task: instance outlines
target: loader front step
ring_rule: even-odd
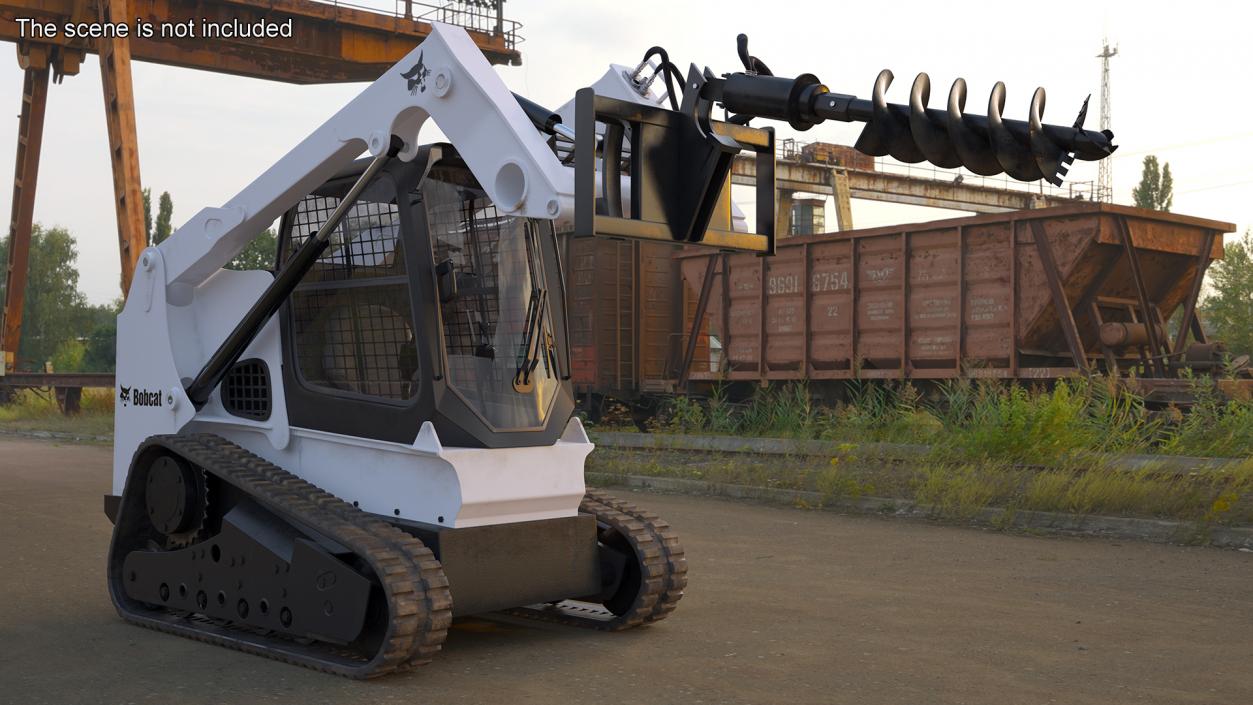
[[[111,595],[120,616],[132,623],[355,678],[367,678],[425,663],[438,652],[451,622],[452,601],[440,563],[421,541],[350,505],[218,436],[200,435],[151,437],[136,453],[122,498],[110,551],[108,575]],[[187,515],[204,517],[195,542],[184,548],[157,527],[188,533],[186,522],[162,521],[159,509],[169,505],[168,496],[152,502],[146,492],[171,483],[148,483],[150,469],[168,473],[171,462],[203,470],[208,502],[188,508]]]

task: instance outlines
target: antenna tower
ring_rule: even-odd
[[[1111,97],[1110,74],[1110,59],[1118,54],[1118,46],[1111,47],[1107,39],[1104,39],[1102,52],[1096,56],[1102,61],[1100,108],[1100,130],[1111,130]],[[1108,202],[1113,200],[1113,188],[1111,160],[1105,159],[1098,163],[1098,178],[1096,200]]]

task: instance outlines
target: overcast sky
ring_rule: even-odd
[[[954,77],[967,78],[970,110],[981,112],[994,81],[1008,85],[1007,116],[1024,119],[1032,91],[1038,84],[1048,89],[1047,121],[1069,125],[1086,94],[1094,94],[1088,125],[1097,126],[1100,82],[1098,54],[1105,34],[1120,47],[1113,64],[1113,126],[1120,148],[1113,160],[1116,202],[1128,203],[1146,153],[1170,162],[1175,179],[1175,212],[1235,222],[1241,232],[1253,225],[1253,105],[1248,84],[1253,61],[1252,12],[1244,2],[1094,2],[950,3],[901,1],[846,4],[827,1],[611,3],[582,0],[508,0],[505,14],[523,23],[522,66],[498,69],[511,88],[553,108],[599,77],[610,62],[635,65],[646,48],[660,43],[683,69],[691,61],[719,72],[737,70],[735,34],[748,32],[752,51],[781,76],[810,71],[834,90],[868,97],[877,71],[890,67],[898,78],[888,99],[905,103],[914,74],[926,70],[934,85],[933,106],[941,104]],[[134,73],[143,184],[172,194],[176,227],[205,205],[219,206],[362,89],[362,85],[298,86],[136,63]],[[78,75],[50,88],[35,221],[69,228],[79,240],[82,289],[94,304],[109,301],[119,295],[116,229],[98,65],[91,55]],[[11,111],[0,125],[0,169],[12,174],[22,73],[11,60],[0,71],[0,105]],[[859,227],[929,219],[947,212],[854,201],[854,220]],[[827,123],[797,137],[852,144],[857,128]],[[1077,162],[1073,180],[1095,180],[1096,165]],[[393,0],[354,0],[355,4],[392,9]],[[8,219],[11,195],[0,188],[0,208]]]

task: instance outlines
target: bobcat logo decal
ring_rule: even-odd
[[[160,391],[153,391],[119,385],[120,392],[118,397],[123,407],[163,407],[163,393]]]
[[[426,79],[430,74],[430,69],[425,67],[423,59],[425,54],[420,53],[418,62],[406,72],[400,75],[407,80],[407,88],[411,95],[415,95],[419,92],[424,92],[426,85]]]

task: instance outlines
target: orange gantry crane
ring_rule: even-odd
[[[340,3],[305,0],[0,0],[0,40],[16,43],[18,64],[25,72],[19,121],[4,305],[0,326],[1,373],[14,371],[20,336],[40,153],[49,82],[77,74],[87,52],[99,55],[118,225],[123,295],[128,290],[136,259],[146,244],[130,62],[134,60],[300,84],[372,81],[430,34],[433,20],[463,26],[492,64],[520,64],[518,23],[503,17],[503,0],[458,0],[436,6],[405,0],[395,0],[392,12]],[[131,24],[139,18],[153,25],[208,22],[250,25],[263,21],[279,24],[292,21],[292,36],[267,38],[139,37],[132,30],[127,37],[67,38],[63,30],[52,35],[24,36],[18,20],[26,18],[63,28],[66,23]],[[32,378],[30,384],[61,387],[53,380]],[[21,384],[22,375],[8,374],[5,384]]]

